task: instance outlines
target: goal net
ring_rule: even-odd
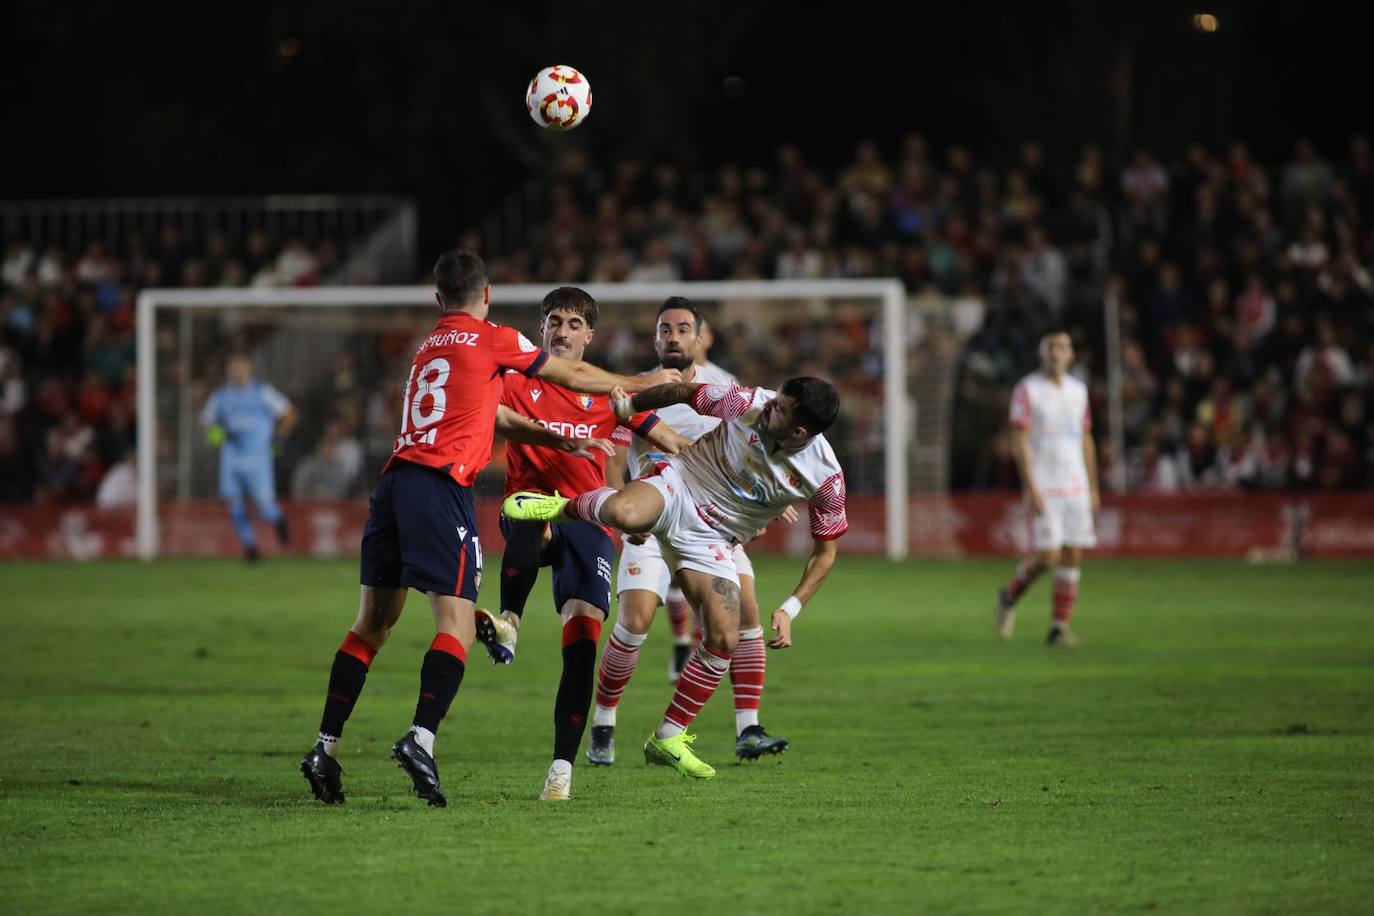
[[[356,551],[370,488],[401,427],[401,386],[416,348],[437,317],[432,287],[339,287],[301,289],[145,290],[138,301],[138,549],[140,556],[217,554],[233,549],[227,513],[217,502],[219,456],[200,419],[206,400],[224,382],[226,358],[234,351],[251,355],[255,379],[271,384],[294,405],[300,421],[275,445],[275,492],[291,523],[293,553],[347,555]],[[710,358],[747,384],[775,388],[790,375],[817,375],[835,382],[842,398],[841,417],[828,436],[846,472],[852,526],[845,550],[906,556],[910,411],[906,354],[905,292],[893,280],[593,284],[583,286],[598,302],[600,315],[587,360],[629,375],[656,365],[653,338],[657,306],[670,295],[687,296],[702,308],[711,329]],[[539,303],[551,286],[493,286],[490,319],[539,339]],[[493,462],[475,485],[484,537],[496,542],[495,514],[503,482],[503,451],[498,440]],[[806,524],[772,526],[757,549],[796,553],[810,549]],[[259,539],[270,553],[272,539],[265,526]]]

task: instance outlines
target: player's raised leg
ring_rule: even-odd
[[[691,748],[696,736],[686,733],[687,729],[714,692],[728,669],[739,638],[740,588],[728,553],[722,552],[722,570],[710,572],[693,569],[679,569],[679,577],[685,594],[692,605],[700,610],[703,620],[703,637],[685,668],[659,726],[646,742],[644,747],[646,762],[671,767],[684,776],[707,778],[715,775],[714,768],[697,758]]]
[[[316,798],[328,804],[343,803],[345,799],[341,781],[342,769],[338,762],[339,744],[344,727],[364,687],[366,676],[375,655],[385,643],[402,612],[407,592],[402,588],[378,588],[362,586],[357,619],[346,634],[333,660],[316,746],[302,759],[300,767]]]
[[[664,511],[665,503],[663,496],[655,486],[641,480],[632,482],[621,490],[605,487],[590,490],[573,499],[530,492],[519,492],[507,497],[501,510],[507,518],[521,521],[539,521],[560,522],[578,520],[611,527],[629,533],[648,532]]]

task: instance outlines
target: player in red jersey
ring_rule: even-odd
[[[542,565],[552,566],[554,607],[562,620],[563,669],[554,709],[555,736],[552,761],[540,799],[563,800],[569,798],[573,762],[584,733],[594,685],[596,646],[608,610],[615,548],[608,529],[581,520],[551,525],[540,522],[519,522],[501,518],[506,545],[501,568],[501,615],[476,610],[477,636],[496,663],[512,662],[523,609]],[[672,455],[691,441],[678,435],[651,412],[639,413],[623,424],[616,416],[608,397],[583,394],[557,384],[508,371],[501,405],[563,435],[580,439],[643,436],[658,450]],[[605,456],[597,453],[587,462],[513,441],[506,445],[507,467],[505,495],[526,491],[574,495],[605,486]],[[550,354],[580,360],[594,336],[598,313],[597,302],[581,288],[563,287],[548,293],[541,306],[542,345]]]
[[[481,552],[471,485],[490,457],[495,428],[508,438],[584,457],[614,450],[604,439],[563,436],[499,407],[505,371],[512,370],[590,393],[604,394],[617,385],[646,386],[654,381],[619,376],[582,362],[549,355],[516,331],[484,321],[491,303],[486,268],[477,255],[455,250],[441,255],[434,268],[441,318],[420,346],[406,379],[400,435],[371,497],[361,548],[361,593],[359,613],[334,658],[317,742],[299,766],[317,798],[329,804],[345,801],[337,755],[339,737],[363,687],[368,667],[400,616],[410,587],[426,593],[434,613],[436,634],[421,668],[419,697],[411,730],[392,747],[392,756],[412,780],[416,793],[434,807],[446,804],[433,755],[434,736],[462,682],[467,651],[474,638],[473,604],[480,584]]]

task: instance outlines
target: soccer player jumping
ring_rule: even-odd
[[[620,701],[633,675],[659,604],[666,605],[673,625],[675,684],[691,655],[690,607],[673,582],[674,576],[655,536],[627,535],[617,574],[618,608],[616,624],[606,646],[597,680],[596,703],[587,755],[589,763],[608,767],[615,762],[614,735]],[[768,734],[758,719],[766,674],[766,651],[757,600],[753,565],[743,546],[734,545],[732,553],[740,588],[740,636],[729,670],[735,708],[737,759],[748,760],[783,752],[789,744],[785,737]],[[688,383],[731,385],[737,380],[719,366],[701,360],[706,322],[695,304],[683,297],[669,297],[659,307],[654,343],[662,367],[679,369]],[[718,418],[697,413],[690,405],[678,404],[660,409],[659,417],[688,439],[698,440],[721,423]],[[642,438],[628,446],[627,477],[649,477],[667,457]]]
[[[1033,554],[1021,560],[1011,581],[997,594],[996,629],[999,638],[1008,639],[1013,635],[1016,603],[1035,580],[1051,567],[1055,568],[1051,627],[1046,638],[1049,646],[1075,646],[1077,642],[1069,627],[1077,596],[1082,550],[1096,546],[1093,517],[1099,507],[1098,476],[1087,385],[1066,373],[1074,358],[1069,334],[1057,330],[1044,334],[1039,345],[1041,369],[1023,378],[1013,389],[1010,411],[1014,455],[1021,477],[1027,509],[1033,514]]]
[[[628,533],[648,532],[658,537],[687,597],[703,618],[703,638],[681,675],[662,721],[644,745],[646,762],[671,767],[682,775],[709,779],[716,771],[691,751],[695,736],[685,732],[727,672],[740,635],[740,588],[732,547],[747,542],[794,501],[807,500],[814,547],[798,587],[772,614],[772,649],[790,646],[792,620],[823,583],[838,554],[835,540],[847,531],[844,475],[823,433],[833,422],[840,406],[835,387],[818,378],[800,377],[787,380],[779,392],[728,385],[667,384],[629,396],[614,391],[617,414],[623,418],[675,404],[690,404],[698,412],[724,421],[686,450],[661,465],[656,475],[632,482],[622,490],[592,489],[575,500],[521,492],[506,498],[502,511],[510,518],[552,521],[576,519],[612,526]]]
[[[562,673],[555,702],[553,757],[540,800],[567,800],[571,794],[572,767],[585,730],[593,690],[597,641],[609,609],[614,546],[607,528],[580,520],[554,524],[513,521],[501,518],[506,545],[501,565],[501,614],[476,609],[476,634],[496,663],[512,662],[524,607],[542,564],[553,566],[554,607],[562,621]],[[547,428],[571,437],[628,438],[633,433],[647,438],[651,448],[674,455],[689,443],[648,411],[623,420],[617,417],[607,397],[580,393],[546,380],[530,379],[514,371],[506,373],[501,405]],[[597,454],[587,461],[510,441],[507,445],[506,496],[522,490],[573,497],[605,486],[605,455]],[[598,303],[581,288],[563,287],[548,293],[541,306],[541,332],[543,348],[554,355],[580,360],[595,335]]]
[[[360,612],[333,660],[317,742],[299,765],[316,798],[329,804],[345,801],[337,755],[340,736],[362,690],[370,664],[401,615],[409,587],[425,593],[434,613],[436,634],[421,666],[419,695],[411,729],[392,747],[392,756],[411,779],[417,795],[434,807],[446,804],[433,754],[435,735],[463,680],[467,651],[474,638],[474,602],[481,581],[481,550],[471,485],[491,455],[494,427],[509,438],[589,457],[593,450],[614,451],[606,440],[565,437],[499,407],[505,369],[552,381],[580,391],[605,394],[617,386],[645,387],[681,377],[675,371],[628,379],[585,363],[549,355],[514,330],[486,322],[491,296],[485,266],[477,255],[457,250],[440,255],[434,269],[441,318],[419,347],[405,383],[400,435],[371,497],[361,547]]]

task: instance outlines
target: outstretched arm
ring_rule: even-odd
[[[639,413],[677,404],[691,403],[698,389],[704,386],[694,383],[674,382],[654,386],[640,391],[632,396],[623,388],[614,389],[611,393],[613,405],[617,415],[624,419]]]
[[[587,362],[550,356],[538,370],[537,376],[578,392],[594,394],[606,394],[618,387],[630,391],[639,391],[662,383],[680,381],[680,371],[670,369],[661,369],[643,376],[624,376],[609,372]]]
[[[593,458],[593,451],[600,451],[609,456],[615,454],[615,446],[607,439],[585,439],[569,438],[553,432],[502,405],[498,405],[495,426],[496,431],[503,437],[517,443],[551,448],[585,458]]]
[[[789,598],[773,612],[771,626],[776,635],[768,644],[770,648],[779,649],[792,645],[791,632],[792,620],[800,613],[801,607],[818,592],[834,564],[838,552],[837,541],[833,539],[816,539],[814,543],[812,552],[807,561],[800,583]]]

